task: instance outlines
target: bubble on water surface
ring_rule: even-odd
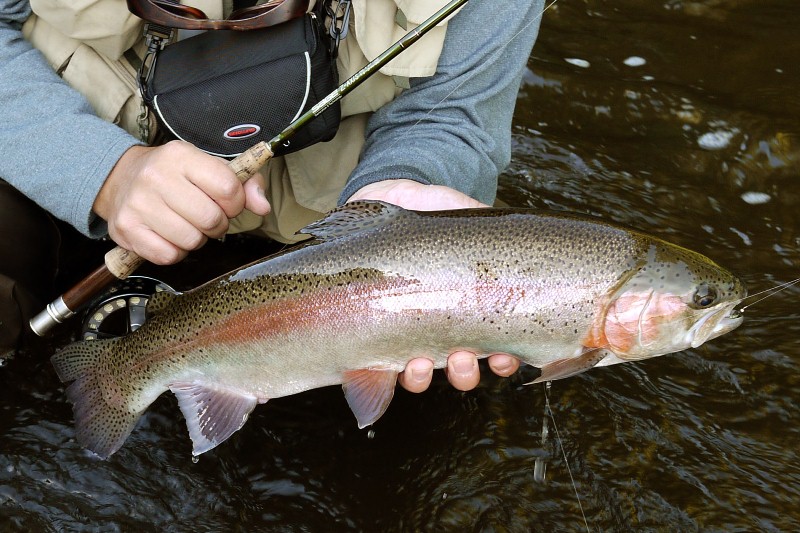
[[[638,56],[631,56],[627,58],[622,62],[627,66],[632,67],[637,67],[645,65],[647,61],[643,58]]]
[[[698,145],[702,148],[708,150],[720,150],[726,148],[730,143],[735,133],[731,131],[716,130],[716,131],[705,133],[698,138]]]
[[[590,62],[586,60],[578,58],[565,58],[564,60],[568,63],[581,68],[589,68],[590,66]]]
[[[749,236],[745,233],[731,226],[730,230],[742,239],[743,243],[747,246],[751,246],[752,245],[752,241]]]
[[[752,191],[748,191],[741,195],[742,200],[749,204],[753,205],[764,204],[771,200],[771,196],[767,193]]]

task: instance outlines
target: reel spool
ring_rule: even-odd
[[[143,276],[131,276],[118,282],[90,303],[82,325],[81,335],[84,340],[89,340],[115,338],[129,334],[139,328],[145,321],[147,317],[146,308],[148,302],[155,293],[166,291],[174,294],[178,294],[172,287],[156,279]]]

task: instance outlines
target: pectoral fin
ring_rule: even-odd
[[[242,427],[258,401],[257,397],[218,385],[196,382],[178,382],[170,385],[170,390],[176,395],[181,410],[186,420],[193,447],[192,455],[197,456],[213,448],[224,441]]]
[[[346,399],[357,420],[359,428],[363,428],[376,422],[387,409],[393,397],[396,385],[398,372],[391,370],[360,369],[360,370],[348,371],[344,373],[342,385]]]
[[[531,383],[538,383],[571,377],[590,369],[597,365],[608,353],[602,348],[596,348],[584,352],[580,356],[556,360],[545,365],[541,369],[541,375]]]

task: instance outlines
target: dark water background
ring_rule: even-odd
[[[256,409],[246,426],[222,446],[193,463],[184,423],[171,394],[159,398],[122,449],[106,463],[81,450],[73,439],[71,409],[43,351],[8,361],[0,371],[0,529],[26,531],[530,531],[577,531],[588,528],[605,531],[795,531],[800,529],[800,429],[800,352],[799,289],[793,288],[752,307],[740,329],[696,349],[637,363],[596,370],[552,384],[550,436],[543,445],[544,387],[521,385],[536,373],[529,369],[507,380],[486,373],[475,392],[457,393],[440,376],[426,394],[399,393],[372,433],[358,430],[339,390],[334,387],[274,401]],[[753,293],[800,276],[800,70],[800,7],[795,0],[614,0],[563,0],[546,15],[518,103],[512,167],[501,177],[500,198],[509,204],[589,213],[654,234],[708,255],[739,274]],[[213,246],[178,268],[150,272],[184,289],[214,274],[206,258],[222,255]],[[230,262],[260,254],[251,243],[234,241],[226,248]],[[546,482],[533,479],[536,458],[547,461]],[[96,264],[85,259],[81,274]]]

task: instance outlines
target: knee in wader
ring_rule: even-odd
[[[17,348],[28,332],[28,320],[39,311],[52,295],[55,276],[57,270],[59,233],[53,221],[46,212],[7,183],[0,179],[0,356]]]

